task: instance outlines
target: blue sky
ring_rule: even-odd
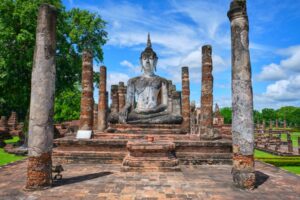
[[[64,0],[63,2],[67,9],[76,7],[98,13],[107,23],[107,28],[109,40],[103,48],[104,52],[104,63],[94,63],[94,70],[98,71],[100,65],[104,64],[107,68],[109,91],[111,84],[117,84],[119,80],[125,82],[130,78],[141,74],[139,60],[140,53],[144,50],[148,31],[151,35],[152,47],[159,57],[157,69],[157,74],[173,81],[179,90],[181,89],[181,67],[188,65],[190,69],[191,97],[199,106],[201,89],[201,47],[206,44],[212,45],[213,50],[214,102],[218,103],[220,107],[231,106],[231,66],[230,25],[227,16],[230,0],[133,0],[129,1],[105,0]],[[247,2],[250,27],[250,51],[252,70],[252,77],[254,97],[254,107],[259,110],[266,107],[273,108],[289,105],[300,106],[300,0],[256,0]],[[95,89],[95,99],[99,98]]]

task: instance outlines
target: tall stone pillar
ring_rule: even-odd
[[[190,91],[189,72],[189,68],[187,67],[182,67],[182,116],[183,118],[182,127],[185,131],[189,133],[190,131]]]
[[[126,92],[124,82],[119,82],[118,89],[118,97],[119,107],[119,111],[121,111],[125,105],[126,101],[125,103],[126,100],[124,99],[126,98],[125,95]]]
[[[275,127],[278,128],[279,127],[278,124],[278,119],[276,119],[275,123]]]
[[[43,4],[39,7],[36,34],[36,41],[33,66],[32,70],[31,89],[30,111],[28,139],[28,158],[26,190],[34,190],[43,189],[51,186],[52,182],[52,162],[51,157],[54,132],[53,120],[54,104],[55,82],[56,71],[55,66],[56,33],[56,9],[52,6],[47,4]]]
[[[93,113],[94,107],[93,92],[93,56],[91,52],[87,50],[84,50],[82,54],[82,87],[81,102],[81,106],[80,121],[79,130],[87,131],[91,131],[93,128]]]
[[[273,127],[273,123],[271,119],[269,121],[269,128],[272,129]]]
[[[238,187],[248,189],[253,189],[255,184],[254,161],[253,155],[254,143],[253,105],[253,97],[251,77],[251,68],[249,50],[249,40],[248,33],[249,29],[246,5],[246,0],[233,0],[230,5],[230,8],[228,12],[228,16],[231,24],[232,68],[232,129],[233,153],[233,167],[232,172],[234,184]]]
[[[283,128],[286,129],[287,127],[286,119],[284,119]]]
[[[266,128],[266,124],[264,119],[263,118],[262,129],[264,130]]]
[[[106,72],[106,68],[105,66],[101,66],[100,69],[100,76],[99,89],[99,93],[98,112],[98,130],[103,131],[107,128],[107,106],[106,87],[106,80],[107,76]]]
[[[98,105],[96,104],[94,104],[93,110],[94,108],[93,113],[93,130],[97,130],[98,125],[97,127],[98,119]]]
[[[111,112],[114,113],[118,113],[119,111],[119,104],[118,89],[118,85],[111,85]]]
[[[200,129],[200,139],[209,140],[215,139],[219,137],[217,133],[213,128],[213,83],[212,68],[213,70],[212,61],[212,48],[210,45],[206,45],[202,47],[202,78],[201,99],[201,108]]]

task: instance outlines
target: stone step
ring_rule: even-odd
[[[148,136],[153,136],[154,138],[154,140],[189,140],[191,136],[187,135],[182,135],[166,134],[160,133],[162,134],[150,134],[132,133],[109,133],[97,132],[99,133],[95,133],[93,137],[95,139],[127,139],[125,140],[134,139],[147,139]]]

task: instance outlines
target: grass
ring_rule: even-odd
[[[292,144],[293,142],[293,147],[298,147],[298,137],[300,137],[300,132],[292,132],[291,134]],[[287,141],[287,137],[286,134],[282,134],[281,136],[281,140],[283,141]]]
[[[300,155],[299,157],[291,156],[281,156],[273,155],[269,153],[263,151],[257,150],[255,150],[255,159],[271,164],[277,167],[279,167],[288,171],[295,174],[300,174]]]
[[[23,156],[17,156],[13,154],[6,153],[3,148],[0,148],[0,166],[13,162],[26,158]],[[6,140],[5,141],[6,144],[11,144],[15,143],[19,141],[19,137],[13,137],[12,139]]]

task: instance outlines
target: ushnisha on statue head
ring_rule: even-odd
[[[155,52],[153,51],[151,42],[150,38],[150,34],[148,33],[147,45],[145,49],[141,54],[140,59],[141,69],[143,73],[144,71],[143,75],[149,76],[154,75],[154,71],[156,71],[156,67],[158,58]]]

